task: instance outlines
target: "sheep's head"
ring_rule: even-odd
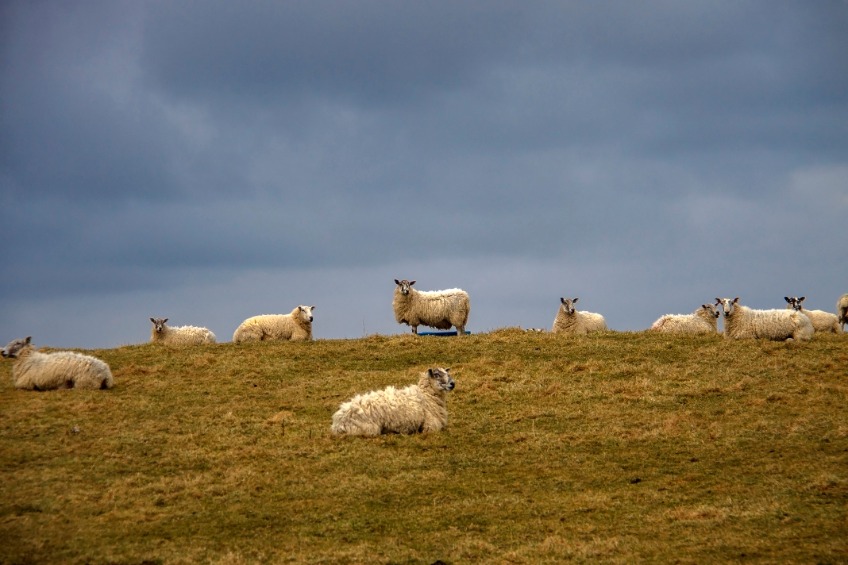
[[[2,351],[2,357],[7,358],[17,358],[22,350],[31,345],[31,336],[28,337],[11,341],[6,346]]]
[[[450,368],[430,368],[427,372],[431,385],[434,389],[447,392],[453,390],[456,384],[449,374]]]
[[[704,310],[707,315],[714,318],[719,318],[720,314],[718,310],[714,304],[702,304],[701,308]]]
[[[573,315],[576,311],[574,304],[578,301],[578,298],[569,299],[561,298],[561,302],[562,306],[561,307],[565,313],[569,315]]]
[[[401,294],[407,295],[411,292],[411,288],[416,282],[415,280],[411,281],[405,280],[407,279],[401,280],[395,279],[395,282]]]
[[[725,318],[729,318],[732,315],[739,300],[739,297],[732,299],[726,298],[716,298],[716,306],[721,305],[724,312]]]
[[[165,328],[165,325],[169,318],[152,318],[151,316],[150,321],[153,323],[155,332],[160,333],[164,332]]]
[[[805,299],[804,295],[803,297],[785,297],[785,300],[791,308],[797,311],[801,311],[803,307],[802,303]]]
[[[317,307],[313,306],[309,306],[301,305],[298,308],[298,314],[303,322],[311,323],[313,320],[313,316],[312,311]]]

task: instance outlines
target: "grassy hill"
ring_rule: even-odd
[[[116,386],[110,391],[17,392],[10,383],[11,361],[0,362],[0,563],[247,563],[270,562],[377,563],[536,563],[574,561],[699,563],[737,561],[848,562],[848,336],[818,336],[810,343],[795,345],[758,341],[726,341],[720,336],[689,338],[612,332],[577,339],[506,329],[462,338],[397,336],[295,343],[204,346],[186,350],[145,344],[91,352],[111,364]],[[410,383],[428,366],[450,366],[458,387],[449,396],[450,427],[441,433],[368,439],[332,437],[329,419],[340,403],[357,392]]]

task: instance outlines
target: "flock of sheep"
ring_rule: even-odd
[[[717,319],[724,313],[724,335],[728,338],[756,338],[776,340],[809,340],[817,332],[841,333],[848,320],[848,293],[837,301],[836,314],[819,310],[808,310],[803,307],[804,297],[785,297],[786,309],[756,310],[739,304],[739,298],[716,298],[715,304],[703,304],[690,314],[666,314],[655,320],[649,331],[677,334],[718,334]],[[332,432],[341,435],[375,436],[385,433],[411,433],[437,431],[447,424],[446,394],[456,386],[447,368],[429,368],[421,374],[417,383],[399,390],[392,387],[355,396],[343,404],[332,417]],[[109,365],[95,357],[69,351],[43,353],[35,349],[29,337],[11,341],[2,351],[2,357],[15,359],[12,376],[16,388],[30,390],[48,390],[62,388],[109,389],[114,383]],[[470,311],[469,294],[461,289],[438,291],[419,291],[412,287],[417,281],[395,280],[393,306],[396,322],[410,326],[415,335],[419,325],[445,330],[456,327],[458,337],[464,335]],[[233,343],[275,340],[312,341],[313,306],[300,305],[287,314],[252,316],[240,324],[233,334]],[[599,314],[575,309],[578,298],[562,298],[551,332],[565,334],[584,334],[608,329],[604,317]],[[172,345],[216,344],[216,335],[206,328],[191,326],[169,327],[166,318],[149,318],[152,323],[151,342]]]

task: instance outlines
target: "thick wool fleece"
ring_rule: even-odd
[[[315,307],[302,305],[295,308],[288,314],[276,314],[255,316],[247,319],[237,328],[233,335],[233,343],[271,340],[284,341],[309,341],[313,339],[312,332],[312,311]]]
[[[446,405],[446,393],[453,388],[453,381],[445,369],[432,369],[421,374],[417,384],[398,389],[392,387],[355,396],[350,400],[342,404],[332,418],[332,433],[360,436],[375,436],[387,433],[411,434],[421,432],[429,432],[441,430],[447,425],[448,417]]]

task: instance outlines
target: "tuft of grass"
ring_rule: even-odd
[[[0,562],[19,563],[365,563],[546,563],[576,561],[704,563],[721,561],[842,562],[848,560],[848,344],[845,336],[819,336],[804,344],[725,340],[719,336],[686,337],[609,332],[576,338],[506,329],[458,338],[373,335],[362,339],[293,343],[221,344],[178,349],[149,344],[89,352],[111,364],[116,386],[110,391],[68,390],[36,393],[12,389],[10,361],[0,363],[0,540]],[[415,382],[417,373],[431,366],[450,366],[458,387],[448,396],[449,428],[440,433],[367,439],[331,436],[329,419],[340,403],[356,393]]]

